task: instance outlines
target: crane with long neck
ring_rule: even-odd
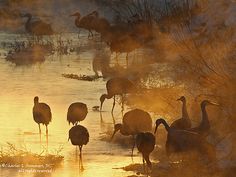
[[[172,123],[170,127],[178,129],[187,129],[191,128],[191,121],[188,114],[187,107],[186,98],[183,96],[182,96],[178,99],[177,100],[177,101],[181,101],[182,103],[182,116],[181,118],[176,120]]]
[[[216,159],[216,154],[215,147],[208,143],[204,137],[203,137],[199,134],[198,133],[185,130],[176,129],[169,126],[165,120],[161,118],[156,120],[155,134],[157,131],[157,129],[160,124],[163,124],[167,132],[166,149],[167,156],[169,156],[174,153],[183,152],[195,151],[208,158],[208,160],[213,161]]]
[[[208,116],[207,109],[206,111],[206,106],[211,105],[219,106],[219,104],[211,102],[207,100],[203,100],[205,101],[202,101],[200,106],[201,108],[202,115],[202,119],[199,125],[196,127],[189,129],[187,130],[190,131],[195,132],[201,135],[206,136],[209,134],[210,129],[211,125],[210,127],[210,122]]]

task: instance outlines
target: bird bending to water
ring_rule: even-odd
[[[82,121],[86,118],[88,111],[87,105],[83,103],[79,102],[74,102],[76,103],[73,103],[69,106],[67,114],[67,121],[70,123],[68,124],[72,123],[72,125],[77,125],[78,123],[78,122]]]
[[[122,120],[122,124],[115,124],[114,129],[114,131],[111,139],[113,139],[113,138],[116,133],[116,132],[120,131],[121,134],[125,136],[133,136],[133,140],[135,136],[136,135],[141,132],[150,132],[152,129],[152,121],[151,117],[149,113],[140,109],[135,109],[130,111],[129,111],[124,115]],[[135,144],[135,139],[134,142],[132,149],[132,154],[133,156],[133,151]]]
[[[191,128],[191,121],[188,114],[187,109],[186,102],[186,98],[183,96],[182,96],[178,99],[177,100],[177,101],[181,101],[183,103],[182,108],[182,116],[181,118],[176,120],[172,123],[170,127],[172,128],[181,129],[187,129]]]
[[[51,25],[44,22],[42,20],[32,21],[32,15],[29,13],[26,14],[21,17],[27,17],[28,19],[25,24],[25,28],[28,33],[34,35],[38,36],[45,35],[52,35],[54,33],[52,28]]]
[[[194,151],[198,152],[204,156],[208,157],[209,160],[215,160],[216,156],[215,147],[208,143],[205,138],[204,138],[200,135],[198,133],[192,132],[185,130],[180,130],[173,128],[170,127],[164,119],[157,119],[156,121],[155,134],[157,131],[157,129],[160,124],[164,125],[167,132],[166,150],[167,156],[169,156],[173,153],[182,152]]]
[[[123,95],[129,93],[135,92],[135,86],[131,81],[126,78],[120,77],[114,77],[116,78],[109,79],[106,84],[107,94],[105,94],[101,95],[100,100],[101,103],[100,108],[100,112],[102,109],[103,104],[105,100],[105,99],[109,99],[113,97],[114,101],[113,100],[112,112],[112,114],[115,106],[115,97],[116,95],[120,95],[122,98],[122,112],[123,110]]]
[[[42,124],[46,126],[46,133],[48,136],[48,124],[51,122],[52,116],[50,107],[45,103],[39,103],[39,97],[37,96],[35,97],[34,98],[33,115],[34,121],[38,124],[39,128],[39,132],[41,135],[41,131],[40,124]]]
[[[211,102],[207,100],[205,100],[201,102],[202,119],[201,124],[200,122],[199,126],[192,128],[188,129],[188,131],[195,132],[203,136],[207,136],[209,134],[210,128],[210,123],[208,117],[207,111],[206,110],[206,106],[211,105],[219,106],[219,104]]]
[[[142,133],[138,133],[136,137],[136,144],[138,151],[142,153],[143,160],[143,164],[144,172],[146,172],[145,167],[145,160],[147,164],[147,165],[151,170],[152,168],[152,164],[149,158],[150,153],[154,150],[155,144],[155,137],[152,133],[148,132],[140,132]]]
[[[83,145],[86,145],[89,141],[89,133],[87,129],[83,126],[79,125],[76,125],[72,127],[69,131],[69,136],[68,141],[70,138],[72,145],[79,146],[80,156],[80,160],[81,164],[82,164],[82,149]],[[82,165],[81,166],[83,170],[83,165]]]

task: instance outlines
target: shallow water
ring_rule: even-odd
[[[12,169],[0,168],[0,172],[1,176],[13,176],[17,177],[22,176],[45,176],[60,177],[69,176],[67,177],[81,176],[85,177],[93,175],[107,177],[112,176],[116,177],[132,175],[132,172],[126,172],[118,168],[123,167],[132,163],[130,156],[131,150],[118,144],[100,140],[105,136],[108,140],[110,135],[105,132],[111,132],[113,128],[113,121],[110,112],[112,104],[111,100],[104,103],[103,122],[101,125],[99,112],[92,111],[92,107],[99,104],[99,98],[102,93],[106,92],[105,85],[105,80],[101,79],[92,82],[75,80],[62,77],[61,74],[68,73],[92,75],[93,73],[91,65],[94,48],[89,48],[78,55],[75,52],[70,55],[59,56],[55,54],[47,57],[44,63],[27,66],[23,66],[17,67],[4,59],[3,55],[0,56],[0,91],[0,145],[4,150],[7,141],[18,146],[26,146],[29,151],[40,153],[46,146],[45,127],[42,125],[42,144],[40,144],[38,130],[38,126],[33,120],[32,114],[33,100],[34,96],[39,96],[41,102],[45,102],[50,105],[52,112],[52,121],[49,125],[49,139],[48,150],[50,153],[61,146],[64,148],[61,153],[64,157],[64,161],[59,167],[48,173],[20,172],[16,169]],[[66,120],[67,109],[71,103],[79,101],[86,103],[89,109],[87,117],[81,124],[89,130],[90,136],[90,140],[88,144],[83,147],[83,159],[84,171],[79,171],[79,163],[76,159],[75,152],[75,148],[68,140],[68,131],[70,128]],[[13,41],[16,37],[19,39],[24,37],[0,33],[0,41]],[[116,106],[115,116],[117,123],[121,121],[120,107]],[[134,163],[142,163],[141,158],[138,154],[134,159]],[[7,53],[2,48],[0,53]],[[88,38],[84,37],[85,43]]]

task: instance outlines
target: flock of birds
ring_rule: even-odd
[[[176,120],[170,125],[162,118],[157,119],[155,123],[155,130],[153,135],[152,130],[152,119],[149,113],[140,109],[134,109],[125,113],[122,120],[122,124],[114,124],[114,132],[111,138],[111,140],[118,131],[125,136],[132,136],[134,140],[134,143],[132,147],[132,155],[136,143],[138,151],[141,152],[143,159],[144,171],[146,162],[148,168],[152,169],[152,164],[149,158],[150,154],[155,148],[156,140],[155,135],[160,124],[163,124],[167,132],[166,149],[167,157],[174,153],[181,152],[196,151],[205,156],[211,161],[214,161],[216,157],[214,146],[207,142],[206,137],[209,133],[210,129],[210,124],[205,106],[212,105],[219,105],[206,100],[201,102],[202,119],[200,123],[197,127],[192,127],[190,118],[187,111],[186,98],[183,96],[177,100],[182,102],[182,117]],[[76,27],[85,29],[89,31],[89,36],[93,36],[92,30],[101,34],[101,39],[109,45],[111,52],[122,53],[127,53],[126,61],[128,67],[128,53],[138,48],[147,40],[151,38],[151,31],[148,25],[136,15],[132,17],[133,19],[128,23],[121,22],[112,26],[108,20],[99,16],[98,11],[94,11],[86,16],[81,17],[81,14],[78,12],[71,15],[76,17],[75,22]],[[82,160],[82,147],[89,142],[89,132],[84,126],[78,124],[86,118],[88,111],[87,105],[80,102],[75,102],[69,106],[67,114],[67,121],[74,126],[69,131],[69,138],[72,144],[79,147],[81,162]],[[124,110],[124,98],[125,94],[137,92],[137,89],[131,81],[125,78],[116,77],[107,81],[106,85],[107,93],[100,96],[100,111],[102,111],[102,107],[105,99],[114,99],[112,109],[112,114],[114,109],[116,100],[116,96],[121,96],[122,110]],[[41,134],[40,124],[46,125],[46,133],[48,136],[48,126],[52,119],[52,114],[49,106],[45,103],[40,103],[37,95],[34,99],[33,115],[34,121],[39,125],[39,133]],[[41,20],[36,21],[32,21],[32,15],[28,13],[22,16],[28,18],[25,24],[25,28],[28,33],[35,36],[50,35],[55,34],[50,24],[45,23]]]
[[[116,52],[116,60],[118,63],[118,57],[117,59],[118,54],[122,53],[126,53],[126,64],[128,67],[128,54],[136,49],[140,48],[144,43],[152,38],[152,34],[151,29],[148,23],[142,20],[138,15],[134,15],[128,22],[118,22],[115,24],[111,24],[106,18],[100,17],[98,11],[94,11],[82,17],[79,12],[73,13],[75,14],[69,15],[76,17],[75,22],[75,26],[81,29],[85,29],[89,31],[88,37],[93,36],[93,30],[101,35],[101,41],[104,41],[109,46],[111,53]],[[55,34],[50,24],[43,21],[41,19],[35,20],[32,19],[32,14],[28,13],[21,16],[27,18],[25,25],[25,29],[27,33],[33,36],[37,36],[38,41],[41,36],[46,35],[50,35]]]
[[[145,171],[145,162],[148,168],[152,169],[152,164],[149,158],[150,154],[155,148],[156,140],[155,135],[160,124],[163,124],[167,132],[166,149],[167,157],[174,153],[181,152],[195,151],[201,154],[210,161],[214,161],[216,157],[214,146],[207,142],[206,137],[209,133],[210,129],[210,124],[206,108],[209,105],[219,105],[204,99],[201,103],[202,119],[199,125],[195,127],[191,127],[191,121],[188,114],[186,103],[186,98],[183,96],[177,100],[182,102],[182,118],[175,120],[170,126],[163,117],[156,120],[154,134],[152,133],[152,119],[149,113],[140,109],[134,109],[125,113],[122,120],[122,124],[114,124],[114,132],[111,138],[111,140],[118,131],[125,136],[132,136],[134,139],[134,143],[132,149],[132,156],[135,144],[136,144],[138,151],[142,153],[144,168]],[[67,121],[74,126],[69,131],[69,138],[72,144],[79,147],[80,153],[80,157],[82,160],[82,147],[89,142],[89,132],[84,126],[77,124],[86,118],[88,111],[86,104],[79,102],[71,104],[68,109],[67,116]],[[134,84],[126,78],[113,78],[108,80],[106,85],[107,89],[107,94],[103,94],[100,99],[101,107],[106,97],[108,99],[119,95],[122,97],[126,94],[131,92],[131,89],[134,93],[136,90]],[[48,125],[51,121],[52,116],[50,108],[47,104],[39,102],[37,95],[34,99],[33,116],[34,120],[39,126],[39,131],[41,134],[40,124],[44,124],[46,127],[46,134],[48,134]],[[114,100],[112,111],[113,111],[115,102]]]

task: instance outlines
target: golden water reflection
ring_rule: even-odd
[[[132,163],[130,156],[131,150],[120,146],[116,144],[101,140],[104,135],[109,137],[106,132],[111,132],[113,127],[113,121],[110,112],[112,101],[108,101],[104,104],[103,121],[101,125],[100,113],[92,111],[92,107],[99,104],[99,98],[102,93],[106,92],[105,87],[105,81],[101,79],[94,82],[79,81],[65,78],[60,75],[63,73],[93,74],[91,67],[91,49],[87,52],[83,52],[78,60],[77,54],[74,54],[60,57],[60,61],[56,56],[48,56],[45,63],[24,67],[15,67],[1,58],[0,63],[0,83],[1,87],[0,98],[0,127],[1,131],[0,138],[0,144],[3,149],[6,148],[6,141],[20,147],[25,146],[29,151],[39,153],[46,149],[46,144],[45,127],[42,126],[42,139],[41,144],[38,132],[38,126],[33,120],[32,114],[33,100],[34,96],[39,96],[41,102],[45,102],[51,107],[52,113],[52,121],[49,125],[49,138],[48,151],[52,152],[61,147],[63,147],[62,153],[64,160],[60,166],[49,173],[20,172],[12,169],[1,168],[0,172],[2,176],[28,176],[53,176],[51,177],[72,176],[98,176],[127,176],[133,173],[126,172],[119,168],[123,167]],[[85,170],[80,172],[78,163],[75,156],[75,148],[68,140],[68,131],[70,127],[66,121],[66,115],[68,106],[74,101],[78,101],[86,103],[89,109],[87,117],[81,124],[89,129],[90,137],[90,141],[87,145],[83,147],[83,163]],[[117,123],[121,121],[120,107],[117,105],[115,114]],[[138,156],[134,158],[134,162],[141,163],[141,158]],[[1,34],[0,38],[5,38]]]

